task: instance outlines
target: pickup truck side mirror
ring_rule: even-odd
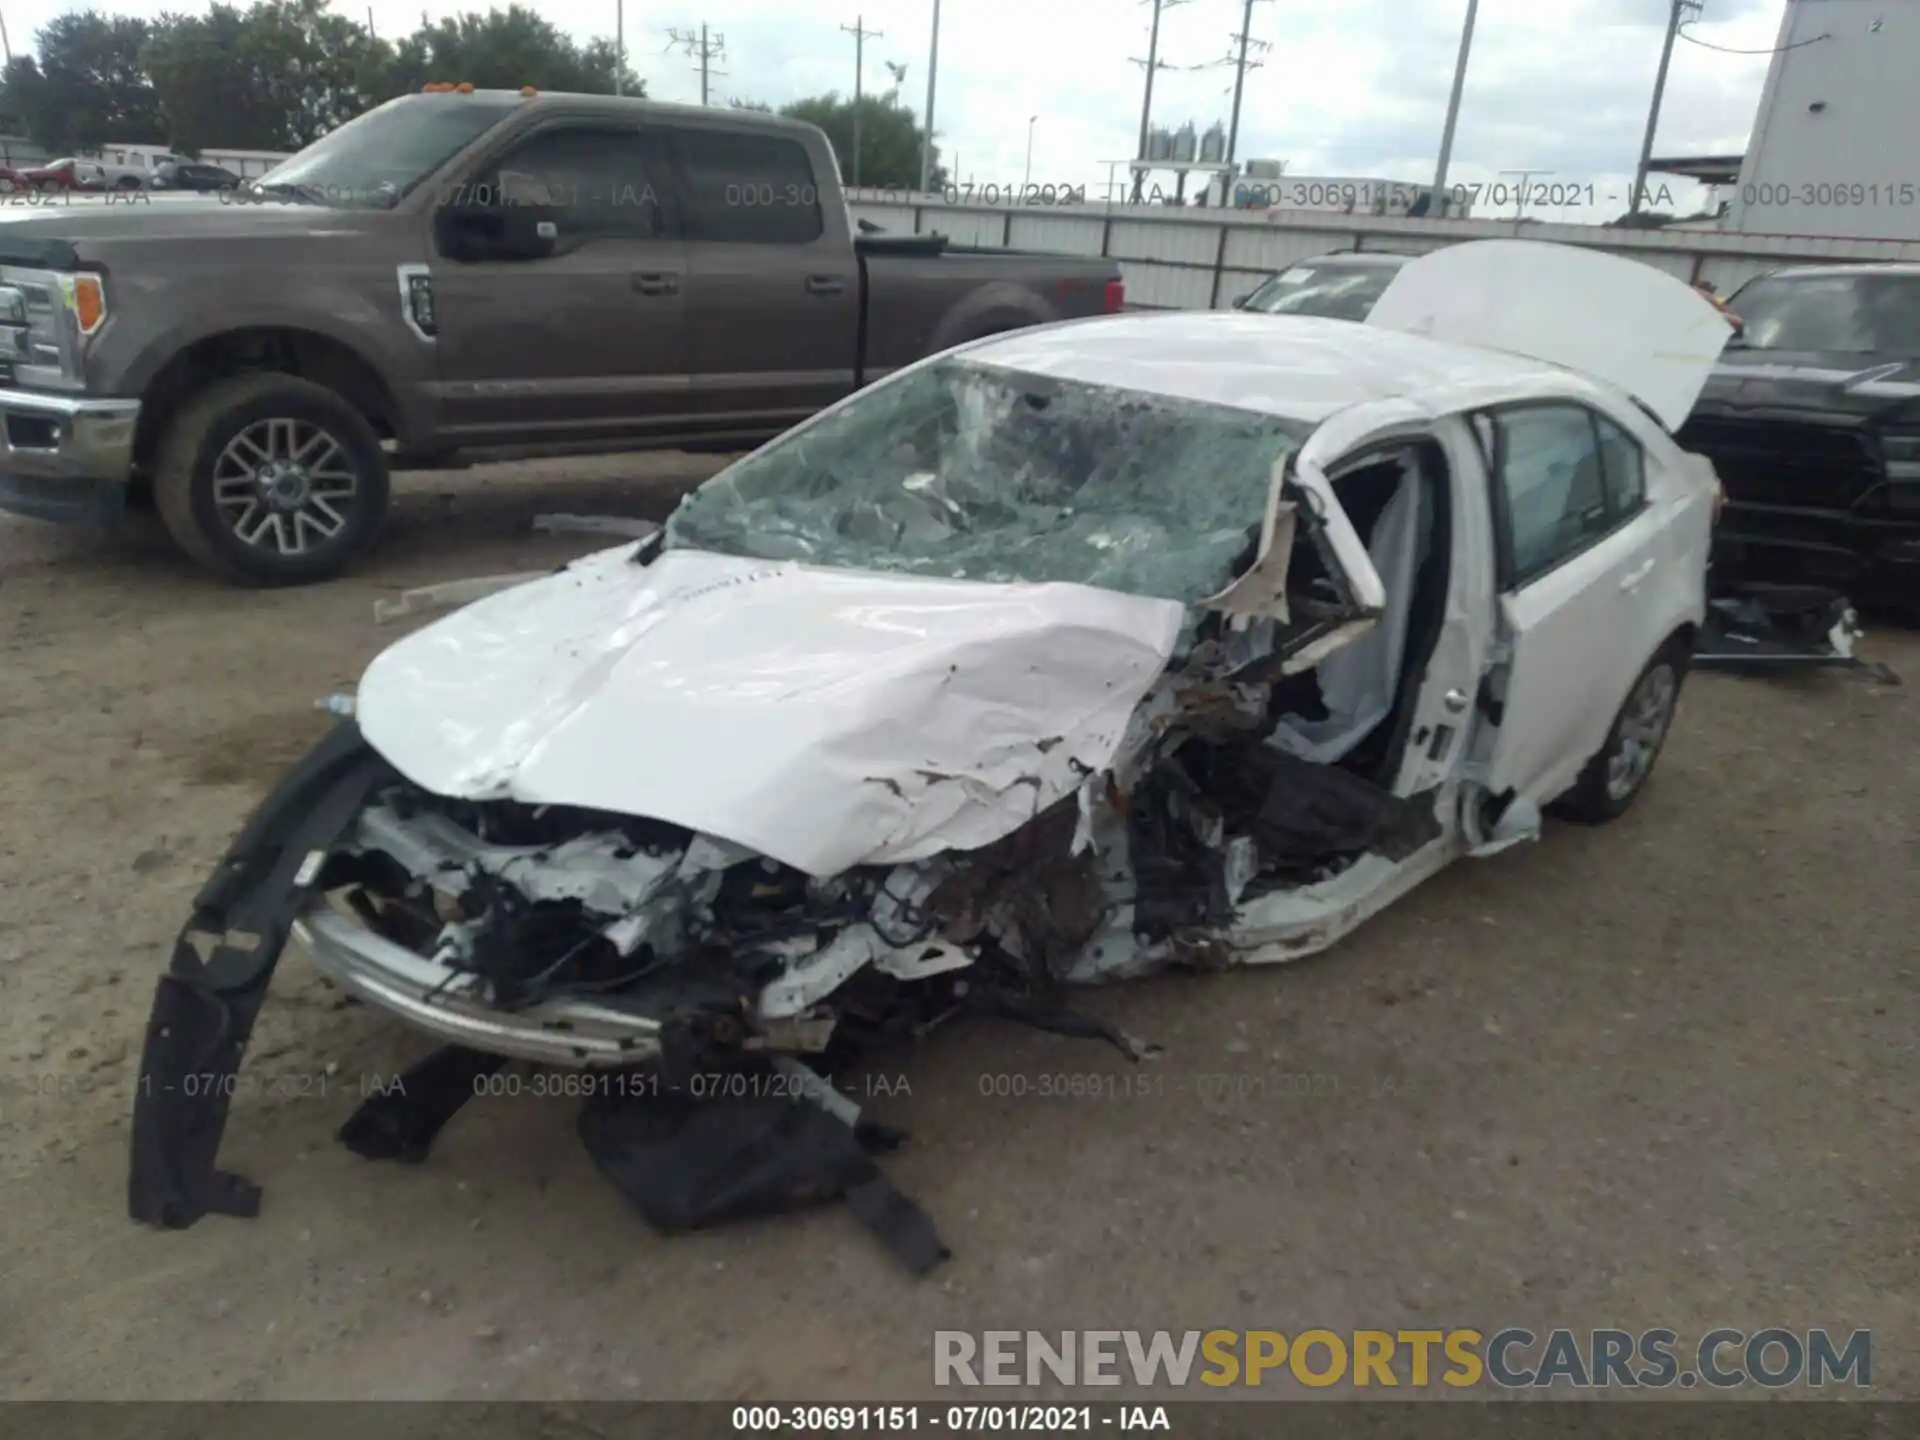
[[[558,233],[551,207],[462,205],[444,205],[434,213],[433,224],[437,248],[448,258],[460,261],[539,259],[553,253]]]

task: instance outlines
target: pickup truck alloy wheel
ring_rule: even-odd
[[[334,539],[345,529],[358,485],[358,476],[341,443],[320,426],[289,417],[275,417],[255,422],[233,436],[216,460],[211,485],[215,505],[241,542],[286,556],[307,554],[310,547]]]
[[[195,560],[230,577],[261,584],[299,584],[331,577],[374,541],[389,501],[388,466],[378,438],[366,420],[337,393],[303,378],[263,371],[220,380],[193,397],[162,440],[153,479],[156,503],[173,539]]]

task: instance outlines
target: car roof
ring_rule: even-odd
[[[1011,332],[966,348],[968,358],[1007,368],[1185,400],[1221,404],[1313,425],[1352,405],[1395,399],[1412,401],[1436,416],[1528,393],[1593,396],[1600,387],[1574,372],[1516,355],[1443,342],[1351,321],[1315,317],[1224,312],[1114,315]]]

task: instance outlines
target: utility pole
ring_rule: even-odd
[[[1136,159],[1144,162],[1148,157],[1151,106],[1155,73],[1158,69],[1173,68],[1158,58],[1158,43],[1162,10],[1187,2],[1187,0],[1147,0],[1152,6],[1148,55],[1144,61],[1135,59],[1131,62],[1145,66],[1145,80],[1141,121]],[[1135,169],[1132,199],[1135,204],[1140,201],[1146,171]]]
[[[853,118],[853,153],[851,169],[851,188],[858,190],[860,183],[861,155],[861,115],[863,99],[864,39],[869,38],[883,38],[883,32],[864,30],[863,17],[857,15],[854,27],[840,26],[841,31],[854,35],[856,43],[856,69]]]
[[[1639,159],[1628,213],[1640,213],[1671,57],[1679,27],[1687,19],[1698,15],[1702,7],[1699,0],[1673,0],[1653,92],[1647,124]]]
[[[1251,68],[1259,68],[1263,61],[1248,61],[1248,51],[1251,43],[1263,54],[1272,48],[1268,42],[1252,41],[1250,36],[1252,12],[1256,0],[1244,0],[1242,31],[1231,38],[1238,41],[1238,57],[1233,62],[1236,67],[1230,122],[1224,158],[1230,167],[1235,159],[1244,84],[1247,71]]]
[[[933,0],[930,52],[926,98],[925,129],[922,150],[922,160],[919,189],[923,195],[930,190],[933,164],[934,142],[935,87],[937,66],[940,14],[940,0]]]
[[[368,5],[367,12],[369,39],[378,39],[375,28],[374,15],[372,6]],[[0,37],[4,37],[4,21],[0,19]],[[10,47],[8,47],[8,58],[10,63]]]
[[[696,37],[691,31],[683,33],[676,28],[669,28],[670,48],[677,46],[700,61],[698,67],[701,79],[701,103],[703,107],[709,105],[709,82],[711,74],[724,76],[727,72],[711,69],[712,60],[725,58],[724,37],[716,32],[709,39],[708,26],[703,22]]]
[[[617,97],[624,93],[624,74],[625,70],[624,47],[624,0],[616,0],[616,73],[614,79],[614,92]]]
[[[1459,110],[1461,105],[1477,11],[1478,0],[1468,0],[1467,10],[1442,138],[1429,212],[1433,216],[1444,216],[1447,212],[1447,178]]]

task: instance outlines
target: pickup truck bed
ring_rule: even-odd
[[[111,520],[149,493],[181,548],[213,570],[252,583],[301,583],[335,575],[376,539],[388,503],[390,470],[487,456],[633,448],[745,448],[769,438],[874,379],[952,345],[1004,330],[1121,309],[1120,271],[1112,260],[953,248],[938,237],[856,235],[827,138],[813,127],[752,112],[669,106],[615,97],[480,91],[404,96],[348,122],[241,193],[162,204],[51,208],[0,228],[0,317],[0,356],[0,416],[10,440],[0,458],[0,508],[47,519]]]

